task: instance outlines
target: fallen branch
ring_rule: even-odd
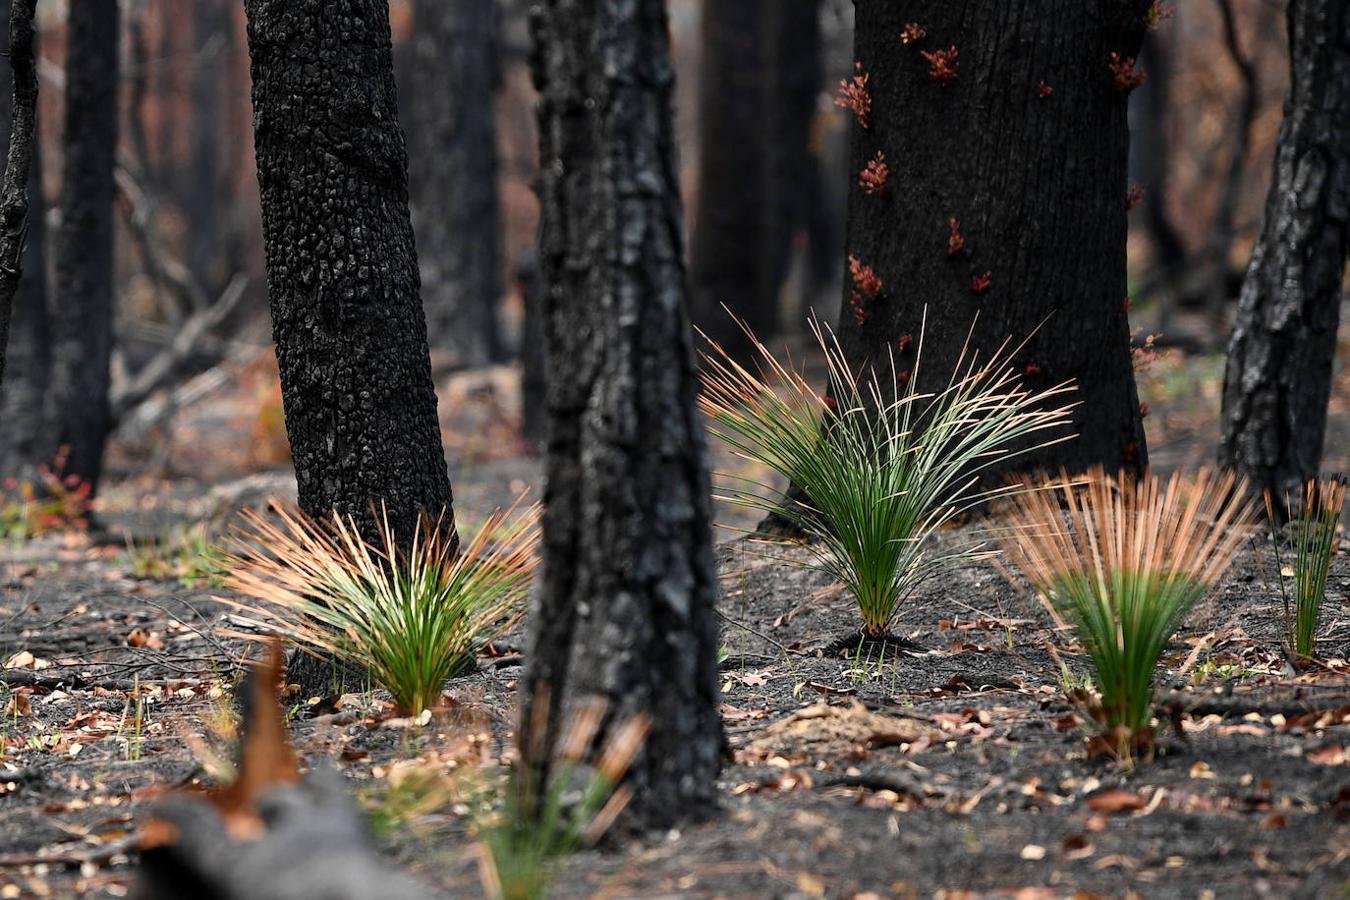
[[[236,274],[216,301],[194,313],[182,324],[173,340],[125,384],[113,392],[111,402],[113,421],[117,422],[153,394],[168,384],[178,373],[181,366],[197,348],[204,334],[224,321],[237,306],[245,294],[248,281],[244,275]]]

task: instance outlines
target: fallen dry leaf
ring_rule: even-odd
[[[1308,762],[1320,765],[1342,765],[1350,763],[1350,752],[1345,745],[1333,745],[1320,747],[1309,751],[1304,755]]]
[[[1087,799],[1088,808],[1098,812],[1112,814],[1142,810],[1147,806],[1147,802],[1142,796],[1118,789],[1109,789],[1093,795]]]

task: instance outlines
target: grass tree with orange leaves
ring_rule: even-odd
[[[1089,701],[1089,712],[1102,729],[1090,749],[1126,760],[1151,756],[1154,744],[1152,727],[1155,672],[1165,646],[1201,600],[1221,578],[1251,534],[1255,511],[1234,474],[1174,475],[1165,481],[1148,473],[1137,480],[1125,474],[1111,477],[1098,467],[1083,477],[1065,475],[1048,482],[1022,482],[1027,489],[1014,494],[1010,522],[1000,541],[1011,562],[1033,586],[1058,620],[1071,626],[1094,664],[1097,696]]]
[[[225,562],[227,587],[247,599],[226,601],[244,614],[244,623],[266,634],[280,635],[303,649],[367,671],[377,684],[389,691],[400,711],[411,716],[438,706],[445,681],[467,669],[482,646],[502,631],[523,608],[536,564],[539,534],[537,505],[518,513],[516,507],[492,514],[466,545],[457,547],[445,522],[423,517],[406,547],[382,509],[375,515],[380,544],[366,542],[355,519],[334,513],[329,521],[319,521],[274,501],[270,516],[247,510]]]

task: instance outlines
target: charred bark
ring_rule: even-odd
[[[250,0],[246,2],[257,159],[270,304],[288,436],[297,477],[300,506],[311,516],[354,516],[369,538],[375,538],[372,505],[382,504],[399,536],[410,538],[420,513],[446,516],[445,525],[453,529],[452,497],[438,423],[407,192],[407,153],[398,120],[387,3],[381,0]],[[288,677],[311,693],[320,693],[345,674],[305,654],[296,654]]]
[[[451,351],[461,365],[481,365],[502,360],[505,356],[498,316],[503,290],[503,271],[494,101],[501,81],[496,0],[414,0],[414,33],[406,50],[407,76],[403,81],[403,104],[409,149],[409,177],[412,217],[418,244],[423,296],[431,345]]]
[[[534,75],[541,97],[541,264],[547,286],[544,305],[550,378],[545,530],[545,570],[532,620],[531,653],[521,695],[531,707],[545,691],[551,698],[550,744],[564,712],[575,699],[598,695],[608,701],[611,718],[646,713],[653,729],[630,774],[635,793],[630,813],[638,824],[654,828],[702,814],[713,805],[722,738],[717,706],[715,601],[717,584],[711,545],[709,484],[703,428],[694,406],[698,385],[686,305],[681,219],[671,108],[673,83],[664,0],[547,0],[536,6]]]
[[[838,331],[847,359],[858,369],[897,353],[903,370],[915,349],[901,353],[897,341],[919,332],[927,315],[922,364],[916,374],[921,391],[946,385],[965,342],[984,359],[1007,341],[1026,342],[1015,359],[1031,387],[1072,379],[1080,390],[1073,423],[1079,437],[991,469],[985,479],[999,483],[1011,469],[1141,469],[1148,459],[1132,365],[1126,295],[1127,98],[1144,28],[1145,0],[990,0],[961,4],[858,0],[854,52],[872,104],[867,127],[853,121],[847,252],[883,282],[878,297],[854,305],[848,277]],[[890,171],[884,191],[868,191],[859,176],[880,153]],[[907,44],[898,38],[907,22],[920,23],[927,36]]]
[[[406,152],[397,117],[387,4],[381,0],[250,0],[246,5],[253,86],[255,141],[271,309],[287,425],[302,506],[310,515],[327,516],[335,509],[370,525],[371,502],[384,504],[398,532],[409,535],[420,512],[450,512],[452,498],[437,419],[406,188]]]
[[[771,192],[768,159],[773,104],[768,101],[770,55],[766,32],[766,9],[778,0],[709,0],[703,6],[699,112],[700,120],[698,197],[690,250],[690,292],[693,321],[704,333],[738,359],[750,359],[751,344],[732,314],[762,340],[773,336],[778,330],[777,288],[769,264],[769,252],[777,240],[777,229],[769,214]]]
[[[1280,493],[1293,490],[1318,472],[1322,455],[1347,252],[1350,248],[1350,5],[1342,0],[1291,0],[1287,13],[1291,63],[1291,80],[1262,227],[1243,285],[1225,373],[1220,464],[1241,471],[1257,486]]]
[[[20,158],[15,165],[27,167],[25,188],[11,191],[7,170],[5,187],[0,192],[0,222],[18,221],[21,265],[12,268],[6,264],[0,274],[0,336],[8,329],[8,346],[0,339],[0,377],[8,370],[9,378],[0,378],[0,474],[17,477],[40,462],[50,462],[50,455],[39,449],[44,423],[44,404],[50,364],[51,340],[47,306],[44,210],[39,143],[36,139],[36,82],[23,84],[24,79],[34,79],[32,3],[16,15],[18,41],[9,48],[14,75],[0,102],[0,133],[8,146],[12,136],[28,147],[16,146]],[[12,260],[14,234],[6,225],[0,235],[0,260]],[[9,32],[11,2],[0,0],[0,16]],[[11,200],[27,204],[23,211],[9,206]],[[4,305],[7,301],[13,304],[12,315]],[[26,153],[31,162],[22,161]]]
[[[119,34],[119,0],[84,0],[71,5],[67,22],[68,32],[60,223],[55,238],[55,266],[53,390],[57,444],[67,449],[64,474],[80,478],[96,490],[102,471],[104,449],[111,424],[109,398],[114,308],[113,261],[114,166],[118,131]]]

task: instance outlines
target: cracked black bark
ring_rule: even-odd
[[[673,81],[663,0],[547,0],[536,7],[534,73],[541,96],[541,264],[547,289],[543,302],[550,374],[544,572],[533,615],[529,666],[521,693],[528,707],[547,689],[555,726],[572,699],[596,694],[609,700],[612,717],[645,712],[653,723],[649,741],[630,774],[636,792],[630,814],[643,826],[662,826],[703,813],[713,805],[722,739],[717,707],[715,600],[718,587],[711,549],[709,485],[702,424],[694,409],[698,381],[687,317],[681,219],[670,102]]]
[[[1324,443],[1345,265],[1350,247],[1350,5],[1342,0],[1291,0],[1287,13],[1291,63],[1291,82],[1262,227],[1241,292],[1225,376],[1219,463],[1248,475],[1256,488],[1288,493],[1318,474]]]

